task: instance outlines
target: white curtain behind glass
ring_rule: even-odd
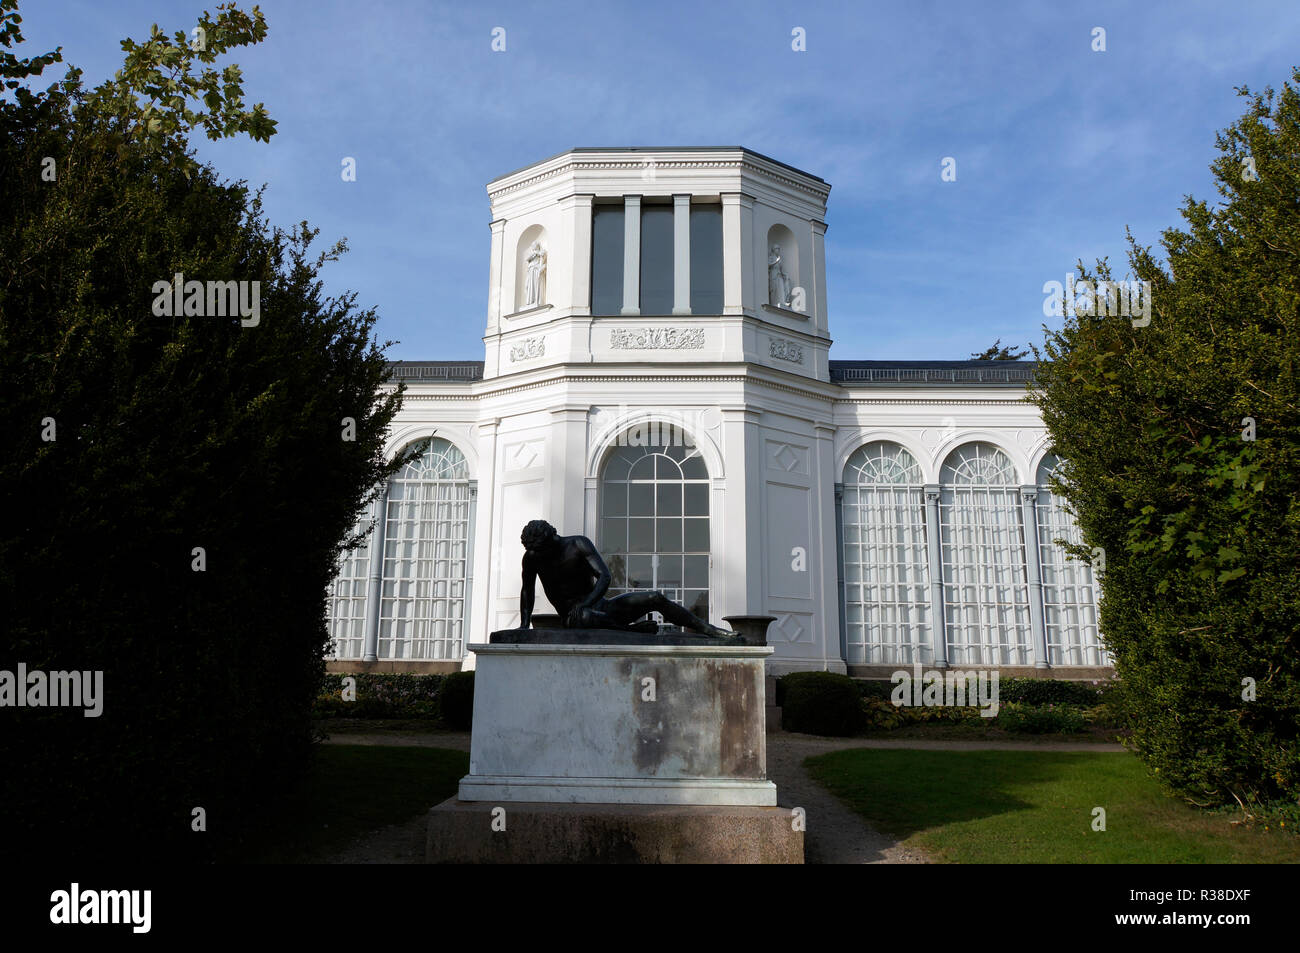
[[[1019,489],[1013,464],[1007,454],[988,443],[970,443],[953,450],[940,471],[941,551],[949,660],[955,664],[1032,665],[1032,636]]]
[[[843,527],[847,661],[851,663],[928,663],[932,660],[928,569],[922,477],[918,463],[904,448],[894,443],[875,442],[857,449],[846,464],[843,481],[842,514]]]
[[[1070,555],[1056,540],[1082,545],[1082,536],[1063,498],[1052,492],[1048,479],[1062,462],[1050,453],[1040,465],[1037,472],[1040,558],[1042,567],[1044,614],[1050,665],[1112,665],[1113,661],[1102,645],[1099,635],[1097,605],[1099,592],[1094,572],[1089,563]]]

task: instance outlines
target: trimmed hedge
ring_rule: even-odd
[[[1000,677],[998,687],[999,700],[1001,704],[1020,703],[1031,705],[1074,705],[1086,707],[1094,707],[1102,703],[1115,689],[1116,683],[1108,681],[1082,682],[1035,678]],[[864,699],[878,698],[889,702],[895,687],[889,680],[859,680],[858,685]]]
[[[862,731],[867,724],[861,694],[855,680],[847,676],[828,672],[795,672],[778,679],[778,696],[781,700],[783,726],[786,730],[826,736],[852,736]]]
[[[426,718],[435,719],[439,717],[438,700],[442,684],[448,676],[440,674],[385,674],[363,673],[351,675],[333,674],[326,675],[322,690],[314,702],[312,714],[315,718],[338,717],[363,718]],[[356,698],[352,701],[343,700],[343,687],[345,678],[355,679]]]

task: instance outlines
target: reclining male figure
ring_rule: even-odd
[[[638,619],[651,612],[659,612],[668,621],[701,635],[734,639],[735,633],[714,626],[702,620],[658,591],[635,591],[609,599],[603,598],[612,579],[608,568],[590,540],[584,536],[560,536],[555,528],[545,520],[533,520],[524,527],[521,538],[525,551],[522,563],[521,628],[530,627],[535,597],[535,581],[540,576],[545,594],[559,614],[564,628],[607,628],[652,632],[658,629],[653,622],[635,624]]]

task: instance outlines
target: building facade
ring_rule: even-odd
[[[444,671],[474,664],[467,647],[519,622],[521,527],[534,517],[593,540],[612,570],[611,593],[656,588],[719,626],[726,615],[770,614],[771,674],[812,668],[872,676],[906,665],[992,666],[1078,676],[1110,664],[1097,628],[1097,581],[1088,563],[1069,557],[1059,541],[1080,542],[1069,513],[1047,484],[1056,460],[1037,409],[1024,399],[1032,364],[988,361],[832,361],[825,270],[827,182],[744,148],[725,148],[573,149],[492,181],[488,305],[483,362],[397,362],[394,375],[407,384],[406,400],[389,434],[387,452],[420,451],[386,488],[365,546],[346,554],[331,595],[336,670]],[[552,612],[539,588],[537,612]]]

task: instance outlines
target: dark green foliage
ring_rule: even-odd
[[[1020,702],[1032,705],[1061,704],[1092,706],[1099,704],[1110,689],[1110,683],[1099,683],[1033,678],[1001,677],[998,684],[998,696],[1001,703]],[[863,697],[890,701],[896,685],[886,680],[864,680],[857,681]]]
[[[1016,361],[1026,356],[1029,352],[1025,349],[1018,350],[1013,346],[1001,346],[999,338],[993,345],[981,352],[971,352],[970,357],[976,360],[1001,360]]]
[[[446,726],[454,730],[467,731],[472,728],[474,687],[474,671],[452,673],[446,676],[441,687],[438,702],[439,715]]]
[[[1098,683],[1032,678],[999,678],[999,703],[1022,703],[1033,706],[1054,705],[1094,706],[1100,703],[1108,689],[1108,683]]]
[[[1245,114],[1217,138],[1220,155],[1211,165],[1224,201],[1213,206],[1188,198],[1183,210],[1187,230],[1167,229],[1161,238],[1168,265],[1129,238],[1131,277],[1152,283],[1150,325],[1134,327],[1130,317],[1078,314],[1047,335],[1035,398],[1064,465],[1060,489],[1074,510],[1088,548],[1099,547],[1105,552],[1100,626],[1124,684],[1124,707],[1134,749],[1169,788],[1203,805],[1300,800],[1300,374],[1300,91],[1288,83],[1280,93],[1240,91],[1248,103]],[[1083,279],[1111,279],[1105,261]],[[1252,683],[1256,698],[1242,697]]]
[[[304,223],[289,233],[269,227],[243,183],[228,184],[175,149],[175,138],[195,122],[176,98],[150,104],[166,128],[160,139],[135,134],[150,124],[120,81],[86,92],[75,70],[58,86],[0,103],[0,442],[0,486],[8,506],[0,528],[0,601],[5,607],[0,669],[104,671],[104,715],[85,719],[79,709],[9,710],[0,740],[0,796],[11,851],[38,841],[45,856],[175,858],[233,856],[245,828],[306,770],[312,735],[310,712],[323,678],[327,590],[343,540],[371,492],[396,466],[383,459],[382,440],[400,396],[375,396],[389,376],[382,349],[370,338],[376,314],[355,309],[354,297],[324,298],[318,272],[343,246],[317,257],[308,251],[314,233]],[[238,317],[155,317],[153,285],[179,272],[189,280],[260,281],[260,322],[245,328]],[[263,115],[242,114],[237,83],[217,105],[222,129],[269,135]],[[175,47],[158,41],[136,57],[128,76],[150,74],[150,56],[185,74],[189,59]],[[257,41],[263,31],[236,16],[213,28],[233,46]],[[195,807],[206,811],[207,833],[190,831]],[[355,418],[356,440],[341,440],[343,417]],[[204,549],[206,571],[193,571],[195,547]],[[44,157],[53,157],[57,178],[43,179]],[[55,440],[42,440],[46,420],[55,422]]]
[[[796,672],[785,676],[777,682],[782,687],[782,727],[786,730],[828,736],[853,736],[865,728],[865,716],[861,694],[854,680],[848,676],[827,672]]]
[[[439,718],[438,699],[445,674],[396,674],[362,673],[354,675],[327,675],[313,707],[313,717],[372,718]],[[343,699],[344,678],[355,679],[355,700],[347,701]]]
[[[1075,706],[1050,704],[1040,705],[1013,702],[1001,704],[996,720],[997,726],[1012,732],[1037,734],[1048,733],[1076,733],[1084,731],[1087,723],[1083,710]]]

